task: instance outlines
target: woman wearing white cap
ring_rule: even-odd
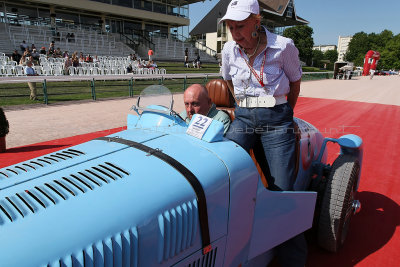
[[[229,87],[234,93],[237,104],[235,111],[235,119],[232,123],[226,137],[237,143],[248,151],[253,147],[257,139],[261,140],[270,171],[271,176],[268,180],[269,190],[293,190],[294,183],[295,155],[295,139],[293,119],[293,112],[300,90],[300,82],[302,73],[297,49],[292,40],[269,32],[266,28],[260,25],[259,5],[257,0],[232,0],[228,6],[226,14],[221,20],[226,22],[234,41],[227,42],[224,46],[222,53],[222,75],[227,82]],[[300,235],[279,246],[283,249],[278,249],[278,257],[283,266],[304,266],[307,252],[304,236]]]

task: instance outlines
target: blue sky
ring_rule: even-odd
[[[297,14],[310,22],[309,26],[313,28],[314,32],[313,36],[315,45],[323,45],[330,44],[337,45],[338,36],[349,36],[361,31],[368,33],[374,32],[379,33],[385,29],[391,30],[395,34],[400,34],[400,0],[304,0],[294,0],[294,2]],[[190,21],[189,31],[214,7],[218,0],[207,0],[194,4],[190,6]]]

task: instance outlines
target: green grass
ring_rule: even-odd
[[[217,63],[213,64],[207,63],[201,65],[203,66],[199,69],[195,68],[192,67],[192,63],[189,63],[189,64],[191,68],[189,68],[185,67],[183,62],[159,62],[157,64],[159,68],[165,68],[167,72],[167,74],[184,73],[219,73],[219,66]]]

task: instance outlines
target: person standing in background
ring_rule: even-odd
[[[154,51],[150,48],[148,51],[149,62],[150,61],[152,61],[152,56],[154,55]]]
[[[186,48],[184,54],[184,66],[188,68],[189,67],[188,56],[188,48]]]
[[[26,75],[29,76],[37,76],[37,74],[32,66],[33,65],[31,61],[28,61],[26,64],[25,70],[24,70]],[[37,100],[36,89],[36,82],[28,82],[28,85],[30,89],[30,99],[33,100]]]

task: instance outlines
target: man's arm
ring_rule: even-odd
[[[299,80],[294,82],[290,82],[289,86],[290,88],[289,95],[288,93],[287,100],[290,106],[294,109],[300,92],[300,88],[301,80],[300,78]]]

